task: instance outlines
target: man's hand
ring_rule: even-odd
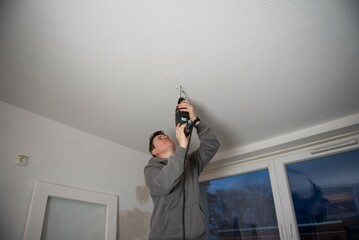
[[[184,100],[180,103],[178,105],[178,109],[179,107],[180,111],[184,112],[188,112],[189,113],[189,117],[192,122],[196,118],[196,114],[195,114],[193,106],[189,103],[189,101],[185,99],[186,100]]]
[[[178,124],[176,127],[176,138],[180,147],[185,148],[187,148],[188,144],[188,139],[184,132],[184,130],[187,124],[181,124],[183,125]]]

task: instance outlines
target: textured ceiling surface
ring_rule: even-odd
[[[26,0],[20,1],[2,1],[0,13],[0,100],[40,115],[118,143],[141,152],[147,152],[147,139],[154,130],[162,129],[170,134],[174,134],[174,112],[179,93],[176,87],[182,84],[199,117],[212,125],[222,144],[220,151],[223,152],[349,116],[358,116],[359,110],[359,1],[221,1],[217,0],[195,1],[55,1]]]

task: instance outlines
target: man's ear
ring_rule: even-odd
[[[151,151],[151,153],[153,156],[157,156],[158,152],[155,148]]]

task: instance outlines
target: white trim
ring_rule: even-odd
[[[217,161],[225,159],[232,158],[247,154],[265,149],[272,148],[284,144],[312,137],[318,135],[324,135],[329,132],[346,128],[357,125],[359,125],[359,113],[318,125],[297,131],[286,134],[276,137],[262,141],[247,145],[236,148],[228,151],[218,153],[212,161]],[[335,135],[344,134],[344,132],[342,132]]]
[[[356,139],[350,139],[352,140],[347,140],[342,142],[333,144],[323,147],[321,147],[313,149],[310,150],[310,153],[314,155],[322,152],[326,152],[328,151],[337,149],[346,147],[353,146],[358,144],[358,140]]]
[[[264,160],[267,161],[270,159],[277,159],[281,157],[293,154],[299,152],[306,151],[310,152],[314,149],[325,147],[329,145],[333,145],[340,144],[344,141],[352,142],[347,146],[345,146],[339,150],[348,149],[354,147],[359,146],[359,143],[353,144],[352,143],[356,141],[355,139],[359,138],[359,131],[355,131],[346,134],[340,135],[334,137],[318,140],[320,141],[308,142],[301,145],[297,145],[290,148],[269,152],[264,153],[245,158],[238,158],[228,159],[220,161],[210,163],[200,175],[200,180],[204,179],[219,178],[227,175],[235,169],[238,168],[243,168],[243,163],[259,162]],[[329,149],[326,153],[330,150],[335,153],[336,149]],[[240,173],[237,172],[232,174],[235,175]],[[228,174],[225,169],[229,169]]]

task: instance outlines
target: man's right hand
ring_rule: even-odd
[[[188,144],[188,137],[185,135],[184,130],[187,124],[181,124],[183,125],[178,124],[176,127],[176,138],[180,147],[185,148],[187,148]]]

